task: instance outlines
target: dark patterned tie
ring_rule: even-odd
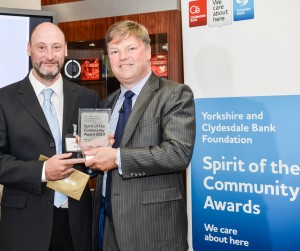
[[[122,107],[119,112],[119,116],[117,125],[114,138],[115,140],[115,144],[114,142],[113,148],[118,148],[120,145],[125,127],[128,119],[131,112],[132,104],[132,98],[135,94],[131,91],[128,91],[124,94],[125,98]],[[112,219],[111,195],[111,190],[112,174],[112,170],[109,170],[107,174],[106,186],[105,203],[105,209],[107,214],[110,219]]]

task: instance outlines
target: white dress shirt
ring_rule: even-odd
[[[51,97],[51,101],[55,108],[57,115],[59,123],[60,130],[60,134],[62,134],[62,130],[63,110],[64,99],[63,94],[63,81],[61,75],[59,78],[56,82],[49,87],[46,86],[36,79],[32,73],[32,69],[29,75],[29,78],[34,90],[37,97],[41,106],[42,107],[44,100],[44,96],[41,92],[45,89],[51,88],[54,92]],[[41,178],[42,182],[47,182],[45,175],[45,162],[44,162],[43,167],[42,176]],[[62,207],[64,208],[68,207],[68,205],[67,200],[63,203]]]

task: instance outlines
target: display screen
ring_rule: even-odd
[[[30,33],[34,27],[38,24],[46,21],[51,22],[53,21],[53,17],[47,16],[41,16],[9,14],[5,13],[2,15],[0,11],[0,28],[2,36],[0,40],[0,53],[1,57],[0,64],[0,88],[20,80],[26,76],[28,72],[31,67],[28,55],[27,54],[27,44],[29,40]]]

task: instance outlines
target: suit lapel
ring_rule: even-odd
[[[147,107],[153,98],[156,92],[156,91],[159,87],[159,78],[155,75],[152,73],[145,85],[141,91],[132,110],[128,121],[125,128],[121,144],[121,146],[125,146],[134,132],[136,126]]]
[[[117,90],[111,94],[104,100],[101,102],[100,103],[100,107],[103,108],[111,108],[113,110],[118,98],[120,94],[120,89]]]
[[[28,77],[28,75],[21,83],[19,88],[17,92],[17,96],[20,101],[24,106],[24,107],[39,124],[51,135],[51,131],[48,124],[37,97],[32,86]]]
[[[68,128],[69,128],[71,123],[73,122],[73,118],[74,114],[78,114],[78,111],[76,111],[79,95],[79,93],[75,85],[68,84],[68,82],[64,80],[63,87],[64,103],[63,116],[63,120],[62,135],[66,135],[67,133]]]

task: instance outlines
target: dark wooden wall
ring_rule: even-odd
[[[169,59],[168,66],[168,78],[175,81],[182,83],[183,79],[182,50],[182,40],[181,17],[181,12],[177,10],[169,10],[171,11],[166,11],[147,13],[120,16],[77,21],[58,23],[59,27],[64,31],[67,42],[81,41],[86,40],[97,40],[104,39],[107,29],[115,22],[123,20],[131,20],[136,21],[146,26],[150,34],[166,33],[168,36],[168,55]]]
[[[82,0],[41,0],[41,6],[48,5],[53,5],[57,4],[66,3],[80,1]]]

